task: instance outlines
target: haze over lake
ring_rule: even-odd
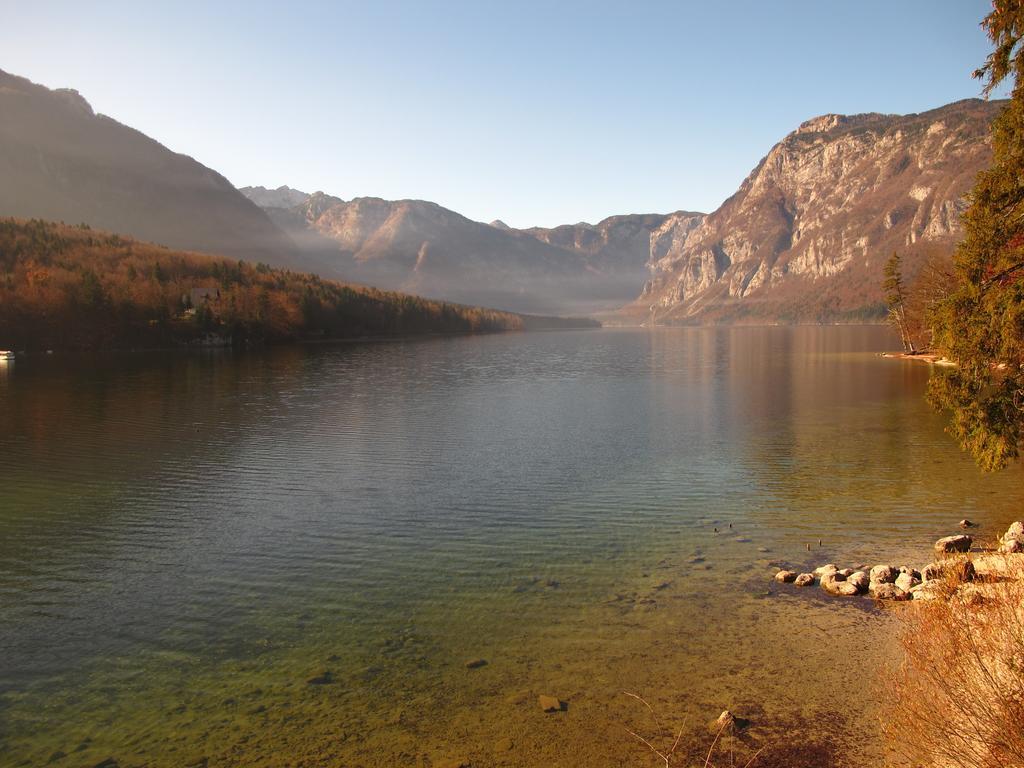
[[[922,547],[966,516],[993,532],[1005,527],[1024,500],[1020,466],[984,478],[943,432],[944,419],[922,402],[929,366],[877,357],[899,343],[889,329],[876,326],[569,331],[174,355],[105,356],[77,361],[30,357],[0,368],[0,655],[0,751],[7,765],[44,765],[58,750],[89,766],[114,755],[125,766],[244,765],[318,764],[427,766],[466,759],[477,765],[634,765],[648,756],[622,727],[651,732],[649,715],[622,691],[642,693],[665,720],[698,730],[727,706],[773,726],[762,738],[783,738],[786,725],[799,725],[815,739],[829,733],[852,760],[870,758],[878,742],[868,701],[881,648],[892,642],[887,612],[774,587],[775,564],[894,561],[921,567]],[[567,701],[563,715],[550,719],[536,707],[538,693]]]

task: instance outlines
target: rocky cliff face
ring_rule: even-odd
[[[881,311],[881,284],[883,263],[895,249],[904,255],[907,270],[911,275],[929,253],[950,253],[960,233],[959,215],[976,174],[990,158],[989,124],[1003,104],[970,99],[924,113],[909,115],[826,115],[807,121],[777,144],[722,206],[707,217],[684,214],[671,214],[650,234],[650,279],[627,313],[651,322],[748,321],[828,321],[877,316]]]
[[[181,249],[206,251],[307,269],[293,242],[270,221],[266,213],[243,196],[221,175],[186,156],[171,151],[150,138],[103,115],[97,115],[79,92],[68,89],[51,90],[0,70],[0,215],[83,223]]]

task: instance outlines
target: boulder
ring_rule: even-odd
[[[966,518],[959,521],[959,528],[966,529],[975,527],[977,525],[972,521]]]
[[[911,588],[921,583],[919,578],[915,577],[912,572],[902,572],[897,578],[895,582],[896,587],[906,592],[910,592]]]
[[[817,568],[813,570],[814,575],[819,577],[823,576],[827,574],[833,574],[838,572],[838,567],[834,564],[828,564]]]
[[[538,702],[542,710],[546,713],[551,713],[563,711],[567,708],[566,703],[555,697],[544,695],[539,695]]]
[[[856,585],[849,582],[839,573],[823,575],[820,579],[820,587],[830,594],[840,596],[853,596],[859,594],[859,589]]]
[[[905,601],[911,599],[909,594],[892,583],[875,581],[870,584],[870,595],[877,600],[896,601]]]
[[[910,590],[910,598],[916,601],[922,601],[937,600],[943,598],[945,594],[942,583],[938,581],[929,581],[917,585]]]
[[[1020,580],[1024,574],[1024,554],[1015,553],[1009,554],[990,554],[977,556],[971,566],[974,570],[973,575],[986,579],[998,581],[1005,580]],[[962,581],[971,581],[975,579],[971,578]]]
[[[847,578],[847,582],[855,585],[862,594],[868,590],[870,583],[869,575],[864,571],[855,571]]]
[[[782,583],[790,583],[795,581],[798,576],[797,572],[786,570],[780,570],[774,577],[775,580]]]
[[[1020,539],[1024,539],[1024,522],[1018,521],[1011,524],[1003,538],[1004,540],[1013,538]]]
[[[968,552],[973,544],[973,538],[965,534],[957,534],[959,535],[948,536],[940,539],[935,543],[934,548],[938,553],[961,553]]]
[[[1024,552],[1024,541],[1020,538],[1005,538],[997,551],[1002,554],[1012,554]]]
[[[899,574],[898,569],[890,565],[879,564],[870,569],[869,577],[871,582],[888,583],[894,583]]]
[[[846,568],[842,569],[838,569],[837,573],[848,579],[855,571],[851,568]]]
[[[814,584],[815,578],[813,574],[809,573],[800,573],[794,581],[794,584],[799,587],[809,586]]]
[[[973,581],[976,575],[976,569],[972,560],[967,557],[958,557],[954,558],[948,558],[940,562],[935,562],[925,566],[921,573],[922,581],[926,582],[938,579],[944,579],[948,578],[958,582],[968,582]]]

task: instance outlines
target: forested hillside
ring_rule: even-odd
[[[323,338],[516,330],[524,327],[524,318],[514,314],[458,305],[324,280],[317,276],[274,269],[264,265],[171,250],[115,234],[41,221],[0,218],[0,348],[17,350],[146,348],[192,344],[223,345]]]

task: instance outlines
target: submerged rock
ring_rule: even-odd
[[[465,669],[477,669],[485,666],[489,663],[486,659],[480,658],[475,658],[465,662]]]
[[[967,518],[960,520],[959,525],[962,529],[966,529],[975,527],[977,525],[972,521]]]
[[[750,722],[748,719],[742,718],[736,716],[728,710],[724,710],[715,720],[711,721],[708,725],[709,730],[715,733],[733,733],[749,726]]]
[[[965,534],[957,534],[959,535],[948,536],[940,539],[935,543],[934,547],[937,552],[944,553],[961,553],[969,551],[973,542],[973,538]]]
[[[794,584],[799,587],[810,586],[815,583],[815,576],[810,573],[801,573],[794,579]]]
[[[797,579],[798,575],[796,572],[787,570],[780,570],[774,577],[775,580],[782,583],[789,583],[793,582]]]
[[[334,682],[333,674],[329,671],[325,671],[318,675],[310,678],[305,682],[309,685],[326,685]]]
[[[542,710],[546,713],[551,713],[563,711],[567,708],[567,704],[559,699],[558,698],[546,695],[538,695],[538,702]]]

